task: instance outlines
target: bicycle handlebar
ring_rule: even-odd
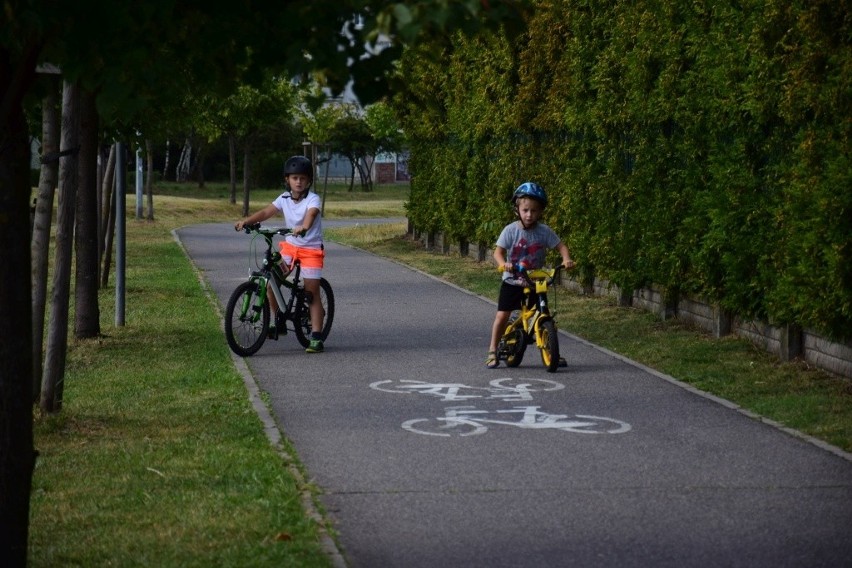
[[[531,269],[519,264],[513,264],[510,272],[516,275],[528,274],[532,272],[543,271],[548,272],[552,271],[554,277],[560,271],[565,269],[563,265],[560,264],[553,268],[543,268]],[[495,271],[502,272],[506,271],[503,266],[497,266]]]
[[[256,223],[252,224],[248,224],[244,225],[242,230],[247,234],[255,232],[269,238],[275,235],[279,235],[283,236],[294,233],[291,229],[283,227],[279,228],[263,228],[260,223]],[[308,231],[304,230],[297,234],[300,236],[304,236]]]
[[[522,265],[513,263],[512,268],[509,272],[516,276],[521,277],[531,282],[534,280],[547,280],[548,285],[553,283],[560,271],[564,269],[563,265],[558,265],[554,268],[547,268],[529,269]],[[505,272],[504,267],[500,266],[496,267],[497,272]]]

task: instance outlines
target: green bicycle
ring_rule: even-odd
[[[554,372],[561,366],[565,366],[564,360],[560,358],[559,346],[556,323],[549,309],[547,291],[552,284],[562,267],[528,270],[518,266],[513,269],[514,274],[524,279],[526,283],[524,289],[524,300],[517,316],[511,318],[498,344],[497,357],[506,361],[507,367],[518,367],[523,359],[527,345],[534,344],[539,348],[542,361],[548,372]]]
[[[321,339],[326,340],[333,322],[335,305],[332,287],[325,278],[321,278],[319,299],[313,299],[311,293],[305,291],[301,278],[301,267],[299,261],[295,261],[289,274],[285,274],[281,266],[281,254],[274,250],[273,237],[288,235],[292,230],[285,228],[263,228],[258,224],[246,225],[243,230],[248,234],[254,233],[251,244],[256,247],[257,238],[263,238],[266,246],[260,266],[250,272],[249,279],[237,286],[226,304],[224,326],[227,343],[235,354],[245,357],[257,352],[268,338],[275,339],[293,330],[301,346],[306,347],[310,344],[311,326],[310,305],[315,301],[320,301],[325,313]],[[267,292],[270,288],[278,304],[279,310],[275,320],[271,320],[272,316]],[[270,321],[277,321],[274,334],[270,334]],[[289,290],[289,297],[285,299],[286,290]]]

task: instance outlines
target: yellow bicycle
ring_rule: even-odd
[[[498,344],[497,357],[506,361],[507,367],[518,367],[523,359],[527,345],[534,343],[540,351],[542,361],[548,372],[554,372],[566,363],[560,357],[556,323],[549,309],[547,292],[562,268],[562,267],[527,270],[520,266],[514,268],[513,273],[525,280],[524,293],[524,300],[517,316],[513,314]]]

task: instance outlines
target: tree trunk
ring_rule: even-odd
[[[204,174],[205,160],[207,149],[207,145],[203,136],[198,136],[195,141],[196,147],[196,160],[192,172],[192,176],[197,182],[199,188],[205,188],[205,176]]]
[[[0,556],[4,565],[11,568],[26,566],[29,518],[29,503],[35,456],[33,445],[32,352],[29,212],[31,189],[28,127],[23,108],[23,97],[35,77],[35,61],[38,55],[37,45],[25,45],[11,53],[0,41],[0,175],[0,240],[3,244],[3,260],[0,264]]]
[[[102,264],[106,250],[107,232],[107,228],[111,214],[110,202],[114,185],[113,181],[115,164],[115,145],[110,146],[107,162],[101,180],[101,201],[100,206],[101,210],[100,217],[100,223],[101,227],[100,232],[99,257]],[[102,281],[104,271],[102,269]]]
[[[236,204],[236,136],[232,133],[228,133],[229,153],[230,177],[230,204]]]
[[[100,333],[98,295],[99,273],[98,239],[99,209],[97,199],[97,162],[99,123],[94,94],[83,90],[80,94],[80,152],[78,162],[78,178],[75,229],[74,233],[76,258],[75,269],[75,337],[81,339],[97,337]]]
[[[367,157],[364,158],[366,182],[365,191],[370,192],[374,189],[372,172],[375,162],[375,157],[371,158]]]
[[[250,198],[251,163],[251,144],[247,141],[244,148],[243,183],[243,216],[249,216]]]
[[[41,385],[45,311],[46,305],[50,241],[50,233],[53,211],[54,196],[58,177],[59,147],[59,84],[54,84],[42,101],[42,152],[40,176],[31,244],[32,316],[33,334],[33,402],[39,399]]]
[[[327,159],[325,163],[325,173],[323,189],[322,198],[322,207],[321,214],[324,218],[325,214],[325,205],[328,187],[329,172],[331,159],[331,147],[327,145]]]
[[[192,140],[188,137],[185,141],[185,143],[182,149],[176,169],[176,182],[183,182],[187,181],[191,169],[192,159]]]
[[[115,181],[115,167],[109,168],[109,175],[104,177],[104,187],[108,187],[112,190],[107,195],[109,202],[104,204],[104,216],[106,223],[104,230],[105,239],[103,259],[103,268],[101,272],[101,288],[106,288],[108,285],[108,278],[110,270],[114,236],[116,200]],[[110,161],[114,166],[116,147],[113,143],[110,154]]]
[[[153,161],[153,145],[150,140],[146,140],[147,172],[145,183],[145,192],[147,196],[147,218],[150,222],[154,220],[154,209],[152,187]]]
[[[61,152],[69,151],[69,155],[63,156],[60,161],[59,189],[56,238],[56,255],[54,265],[53,285],[44,372],[40,408],[47,413],[55,413],[61,409],[65,365],[67,350],[68,319],[73,239],[77,186],[77,148],[79,140],[79,85],[66,82],[63,91],[62,130]]]
[[[169,179],[168,176],[168,172],[170,156],[170,143],[167,139],[165,146],[165,151],[164,164],[162,178],[164,181]]]

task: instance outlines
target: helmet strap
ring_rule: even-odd
[[[297,198],[294,194],[293,188],[290,185],[289,180],[285,180],[286,188],[289,193],[291,199],[297,202],[301,201],[309,192],[313,184],[313,180],[311,179],[307,186],[302,190],[301,194]]]

